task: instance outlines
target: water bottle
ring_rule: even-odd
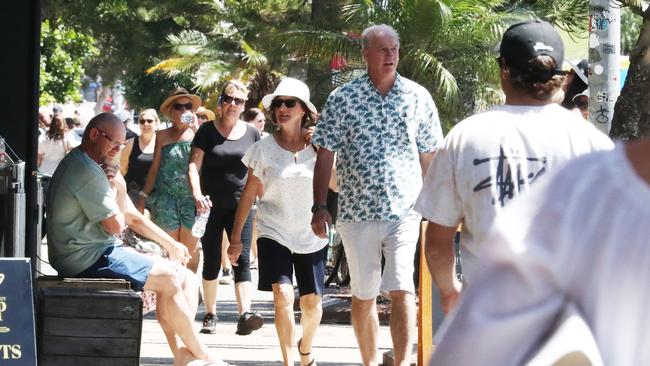
[[[210,212],[209,210],[202,212],[197,212],[194,223],[192,227],[192,235],[195,237],[200,238],[204,235]],[[204,200],[209,206],[210,201],[209,196],[205,196]]]
[[[191,124],[193,120],[193,116],[191,112],[189,111],[185,111],[181,116],[180,118],[181,122],[188,124]]]
[[[4,169],[5,168],[7,164],[6,155],[6,151],[5,142],[4,138],[0,137],[0,169]]]

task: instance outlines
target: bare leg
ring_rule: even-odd
[[[285,366],[293,365],[293,354],[292,350],[295,330],[295,326],[293,306],[294,300],[294,292],[292,284],[284,284],[274,283],[272,286],[273,289],[275,314],[275,325]]]
[[[237,282],[235,285],[235,293],[238,307],[238,311],[240,315],[251,310],[252,290],[253,292],[252,283],[249,281],[245,281],[241,282]]]
[[[405,291],[391,291],[391,305],[390,328],[393,345],[393,349],[395,360],[394,364],[397,366],[407,366],[410,364],[411,346],[415,336],[415,331],[414,327],[416,320],[415,304],[414,295]]]
[[[162,316],[161,318],[160,312],[156,311],[156,317],[164,333],[167,340],[169,346],[175,359],[176,359],[179,352],[182,347],[180,343],[180,338],[176,336],[171,327],[166,321]]]
[[[212,280],[207,280],[203,279],[202,282],[203,290],[203,294],[204,304],[206,309],[206,313],[216,314],[216,303],[218,284],[218,279]]]
[[[225,269],[232,270],[232,266],[228,258],[227,254],[227,250],[229,246],[229,241],[226,233],[224,230],[223,234],[221,250],[221,263],[222,269]]]
[[[253,220],[252,238],[251,241],[251,248],[250,263],[252,264],[256,262],[257,260],[258,255],[257,250],[257,234],[256,215]]]
[[[200,257],[199,246],[198,244],[200,239],[193,236],[190,229],[181,226],[179,230],[179,234],[180,242],[187,246],[191,259],[187,264],[187,268],[189,268],[192,272],[196,273],[198,269],[199,265]]]
[[[352,318],[352,323],[362,357],[362,361],[365,366],[374,366],[378,365],[377,356],[378,352],[377,337],[379,327],[379,323],[375,298],[368,300],[361,300],[353,295],[351,312]]]
[[[193,328],[193,314],[188,304],[183,291],[183,278],[169,265],[163,262],[155,262],[151,270],[148,278],[145,284],[145,289],[156,292],[157,296],[157,314],[164,321],[161,323],[166,335],[169,330],[181,340],[194,357],[199,359],[212,362],[220,362],[220,360],[214,356],[209,354],[207,348],[199,339]],[[178,354],[178,347],[176,344],[177,352]]]
[[[309,294],[300,297],[301,318],[300,321],[302,328],[302,335],[299,347],[299,353],[311,353],[313,340],[322,318],[322,300],[321,296],[314,294]],[[306,365],[313,359],[313,355],[301,356],[301,365]]]
[[[183,278],[182,283],[182,289],[184,297],[188,304],[192,319],[195,317],[198,304],[198,284],[195,275],[186,268],[184,267],[180,267],[180,274]],[[161,326],[166,337],[171,350],[175,358],[179,353],[180,349],[184,347],[181,346],[180,338],[174,334],[170,326],[163,317],[161,317],[159,311],[156,314],[157,319]]]

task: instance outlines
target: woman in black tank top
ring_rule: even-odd
[[[138,120],[140,126],[141,134],[132,139],[127,140],[127,145],[121,154],[120,163],[120,169],[125,179],[130,198],[136,203],[139,191],[143,188],[148,172],[153,160],[153,155],[155,144],[156,131],[159,124],[159,119],[155,109],[148,109],[140,113]]]

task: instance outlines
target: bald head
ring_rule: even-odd
[[[85,130],[83,135],[82,142],[79,148],[87,154],[91,159],[100,164],[110,159],[114,159],[118,157],[120,152],[125,145],[125,127],[121,120],[116,116],[110,113],[103,113],[92,118]]]
[[[82,138],[82,143],[88,143],[89,141],[90,133],[93,128],[96,128],[102,130],[111,129],[118,125],[123,125],[119,118],[115,115],[106,111],[105,113],[101,113],[92,118],[87,125]]]

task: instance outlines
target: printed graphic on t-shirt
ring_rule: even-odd
[[[496,173],[495,176],[489,175],[483,179],[474,187],[473,191],[478,192],[495,186],[497,196],[492,198],[492,205],[499,203],[502,208],[505,204],[506,200],[510,200],[519,192],[524,189],[534,181],[546,171],[547,157],[529,157],[521,154],[515,151],[509,151],[507,155],[502,145],[500,148],[498,157],[475,158],[473,162],[474,167],[487,163],[497,161]],[[526,164],[526,169],[522,169],[522,164]],[[528,172],[524,178],[524,171]]]

